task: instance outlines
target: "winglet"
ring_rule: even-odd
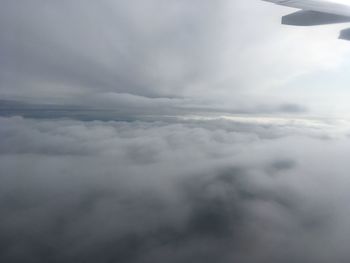
[[[339,39],[346,40],[350,41],[350,28],[342,30],[340,34]]]

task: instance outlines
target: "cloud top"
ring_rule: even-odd
[[[128,122],[85,122],[69,120],[31,120],[16,117],[0,119],[1,149],[0,153],[1,193],[0,209],[2,216],[0,230],[0,259],[5,262],[174,262],[233,262],[316,262],[343,261],[349,257],[344,244],[348,241],[348,177],[346,172],[349,167],[346,159],[349,143],[347,137],[325,140],[309,131],[315,128],[299,126],[294,128],[300,133],[290,132],[290,128],[273,126],[263,128],[264,124],[244,125],[229,120],[166,123]]]

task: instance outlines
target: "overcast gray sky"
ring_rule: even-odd
[[[1,78],[0,97],[6,99],[39,103],[82,104],[102,108],[107,107],[118,108],[133,104],[159,104],[234,108],[254,108],[264,106],[277,107],[281,104],[296,104],[322,114],[346,114],[348,107],[346,101],[349,64],[350,46],[348,42],[337,40],[338,32],[344,25],[303,28],[280,26],[280,16],[294,10],[257,0],[177,1],[150,0],[144,1],[81,1],[3,0],[0,13],[0,30]],[[335,108],[334,103],[341,104]]]

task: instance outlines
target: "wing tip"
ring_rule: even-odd
[[[346,29],[345,29],[340,32],[339,39],[344,40],[350,41],[350,28]]]

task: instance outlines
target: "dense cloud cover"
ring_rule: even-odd
[[[210,120],[166,122],[87,122],[68,120],[32,120],[15,117],[0,119],[0,215],[0,261],[8,263],[75,262],[116,262],[120,263],[197,262],[347,262],[350,230],[348,161],[350,141],[346,135],[335,131],[329,134],[329,125],[309,125],[292,122],[288,124]]]
[[[349,52],[349,44],[335,39],[340,29],[335,27],[301,28],[280,27],[279,18],[292,10],[258,0],[20,0],[1,0],[0,14],[0,263],[11,263],[232,263],[296,263],[348,262],[350,234],[348,159],[350,148],[348,121],[325,118],[320,112],[328,112],[325,104],[347,98],[333,91],[349,74],[335,74]],[[326,85],[324,70],[333,70],[333,76],[339,83],[319,97],[320,87],[309,80],[300,85],[293,83],[301,76],[310,76]],[[323,110],[314,111],[315,105]]]

